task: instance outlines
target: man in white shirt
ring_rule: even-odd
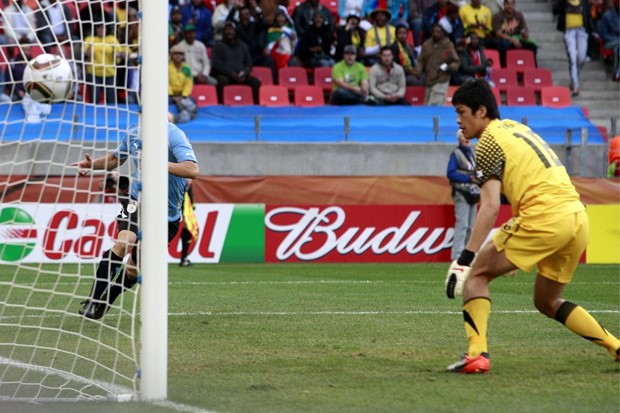
[[[206,46],[200,41],[196,39],[196,29],[194,24],[186,24],[184,27],[184,39],[179,44],[185,52],[185,61],[191,68],[195,84],[204,84],[217,85],[217,80],[210,76],[211,67],[211,63],[208,55]]]

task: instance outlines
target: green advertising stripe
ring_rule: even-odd
[[[29,242],[19,241],[9,242],[5,240],[0,245],[0,261],[15,262],[21,260],[32,252],[36,246],[36,242]],[[0,210],[0,227],[5,225],[10,226],[16,224],[34,224],[35,222],[31,215],[27,211],[14,207],[8,207]]]
[[[261,263],[265,261],[265,226],[264,222],[265,214],[265,208],[264,204],[235,204],[220,257],[220,262],[253,263]]]

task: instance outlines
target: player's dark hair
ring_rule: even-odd
[[[470,79],[463,83],[454,94],[452,100],[453,106],[464,105],[468,107],[475,113],[481,106],[485,106],[487,110],[487,117],[492,120],[500,118],[500,115],[497,103],[494,95],[487,81],[483,79]]]

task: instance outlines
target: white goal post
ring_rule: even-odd
[[[137,17],[132,23],[129,8],[116,14],[117,1],[95,0],[58,0],[56,4],[41,0],[36,10],[0,7],[0,21],[8,40],[0,46],[0,149],[0,401],[133,400],[155,401],[167,398],[168,327],[167,196],[168,151],[167,122],[168,2],[164,0],[128,0],[127,5],[136,5]],[[128,160],[114,175],[99,170],[80,178],[73,164],[89,154],[95,159],[118,147],[131,124],[138,124],[143,138],[141,157],[141,218],[139,284],[119,296],[103,318],[91,320],[78,313],[81,303],[88,299],[102,253],[112,247],[120,205],[116,202],[106,204],[108,177],[118,185],[134,171]],[[19,72],[35,54],[46,53],[64,57],[73,68],[74,86],[68,99],[49,105],[32,105],[18,94]],[[114,103],[107,102],[106,89],[96,90],[96,72],[87,72],[88,62],[98,40],[86,40],[100,21],[105,21],[105,33],[121,39],[117,50],[127,50],[126,56],[114,55],[114,63],[104,67],[112,70]],[[49,16],[57,17],[56,5],[60,5],[63,22],[54,24]],[[130,24],[139,25],[139,35],[130,40]],[[25,31],[17,31],[16,21],[26,22]]]

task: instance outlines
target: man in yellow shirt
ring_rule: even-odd
[[[562,297],[563,290],[570,281],[589,238],[588,220],[585,208],[564,167],[545,141],[525,125],[511,120],[500,120],[498,108],[488,83],[481,79],[472,79],[464,83],[453,96],[452,102],[456,109],[458,126],[466,139],[479,138],[476,150],[476,177],[481,188],[480,208],[468,243],[458,259],[452,263],[446,279],[446,293],[450,299],[463,294],[463,313],[469,345],[468,351],[461,359],[447,368],[449,372],[468,373],[485,373],[491,368],[487,344],[487,324],[490,313],[489,285],[495,278],[519,269],[529,272],[535,265],[538,269],[534,287],[534,304],[541,313],[560,322],[573,332],[607,349],[616,360],[620,359],[620,341],[599,324],[586,310]],[[484,243],[495,222],[500,208],[500,196],[503,192],[512,207],[513,218],[502,225],[489,242]]]
[[[95,25],[94,30],[94,34],[86,37],[83,43],[86,67],[86,71],[85,75],[87,83],[87,89],[91,102],[98,104],[103,89],[105,92],[105,103],[111,104],[116,102],[116,92],[115,83],[118,64],[126,60],[127,54],[127,47],[122,45],[113,34],[106,33],[105,24],[100,23]]]
[[[170,53],[171,57],[168,69],[169,83],[168,88],[169,104],[174,104],[178,110],[178,114],[174,116],[174,123],[186,122],[193,119],[197,114],[198,109],[195,99],[191,94],[193,90],[193,78],[190,66],[184,62],[185,54],[185,50],[182,45],[178,44],[171,48]]]
[[[460,7],[459,12],[459,16],[463,24],[465,33],[475,32],[480,39],[484,42],[486,38],[492,31],[492,12],[487,6],[483,5],[481,0],[471,0],[471,3]]]

